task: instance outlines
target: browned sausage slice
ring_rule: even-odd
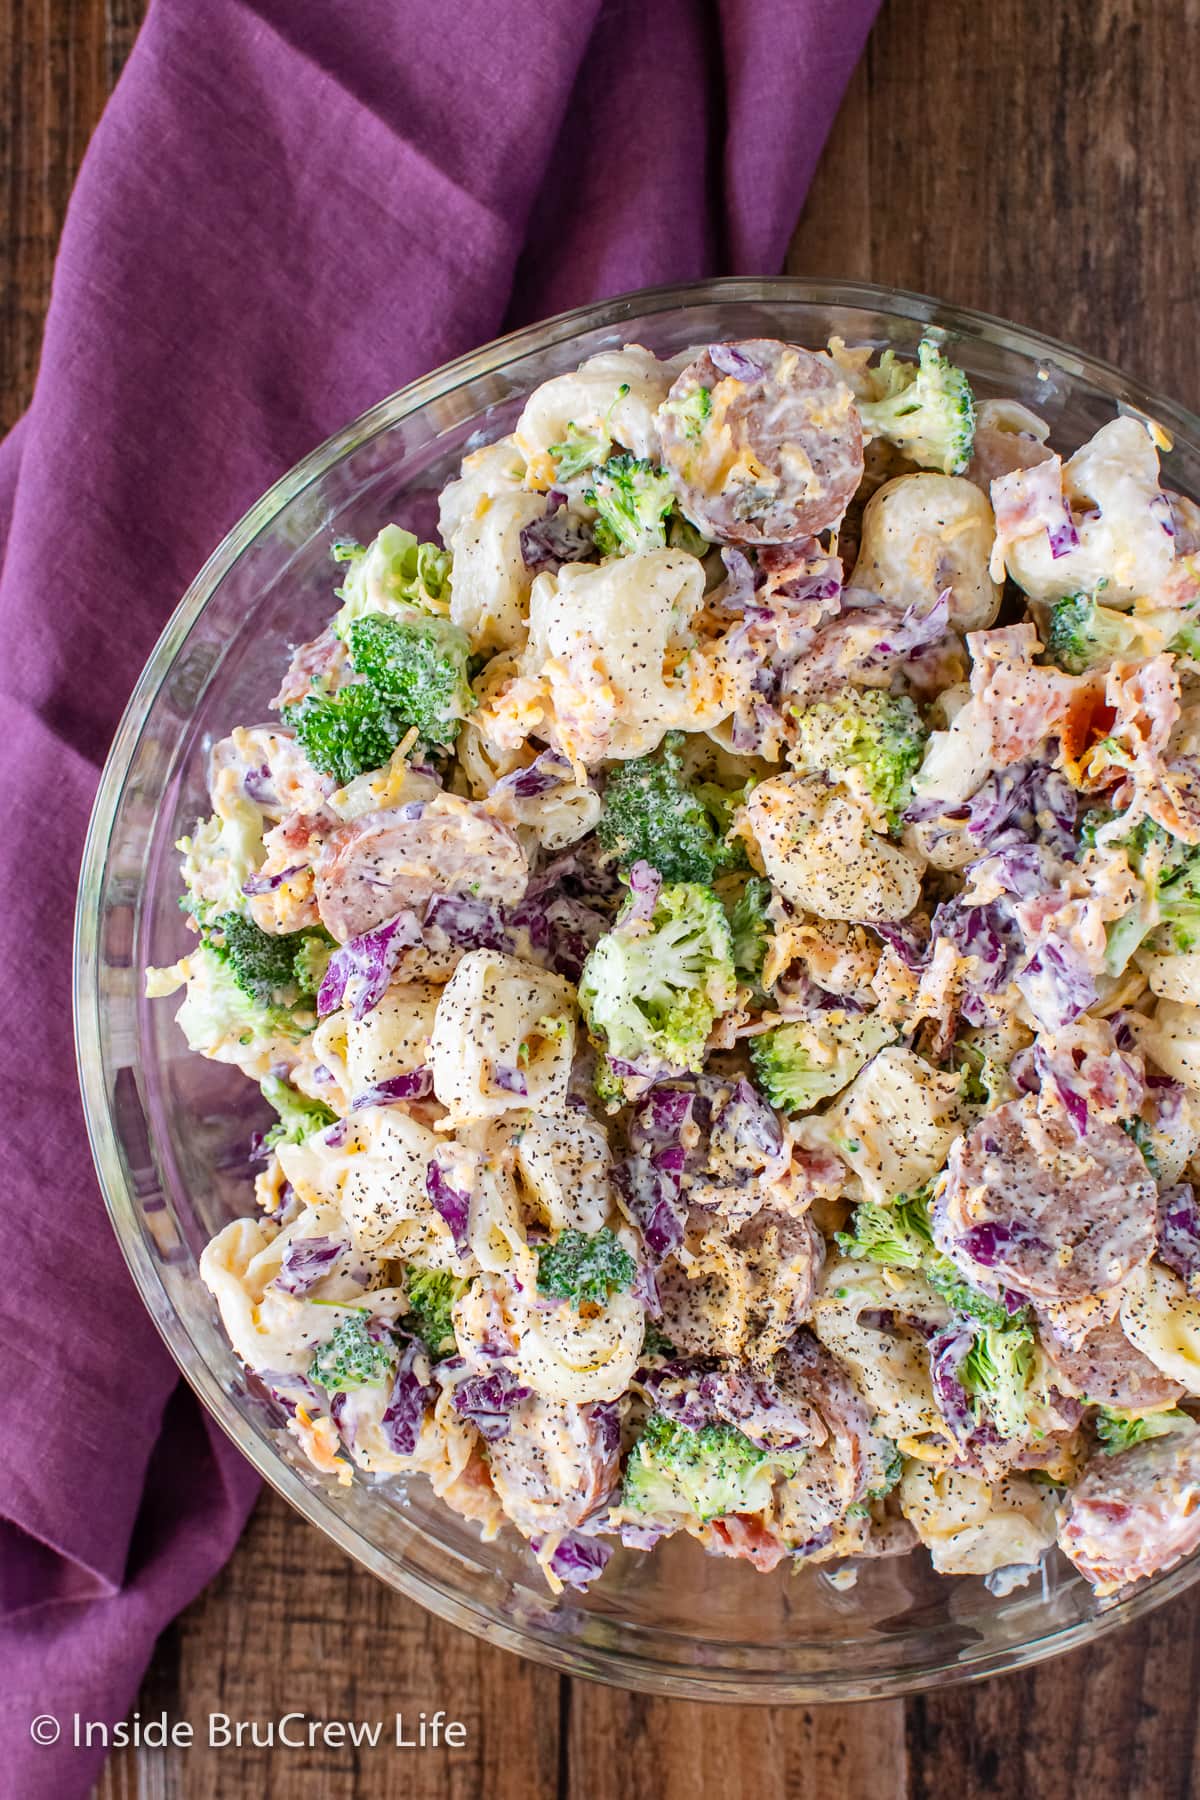
[[[1047,1356],[1068,1390],[1085,1402],[1139,1413],[1175,1403],[1183,1396],[1183,1388],[1160,1371],[1125,1335],[1118,1321],[1113,1319],[1090,1332],[1079,1347],[1073,1349],[1061,1344],[1043,1324],[1038,1333]]]
[[[840,519],[863,476],[862,427],[853,394],[828,360],[797,346],[765,338],[711,346],[679,375],[658,415],[663,455],[684,511],[707,537],[719,542],[756,544],[781,543],[822,530]]]
[[[1002,1283],[1040,1299],[1069,1300],[1110,1290],[1149,1258],[1155,1243],[1157,1190],[1138,1148],[1117,1125],[1090,1121],[1082,1138],[1064,1111],[1039,1114],[1036,1096],[1030,1095],[988,1113],[951,1151],[946,1188],[935,1208],[934,1235],[939,1247],[977,1284]]]
[[[1059,1533],[1059,1545],[1074,1565],[1102,1596],[1170,1568],[1200,1546],[1200,1428],[1190,1423],[1115,1456],[1096,1454],[1068,1498]]]
[[[523,896],[528,878],[528,862],[516,836],[475,803],[442,793],[427,804],[411,804],[372,813],[337,828],[325,842],[315,865],[317,903],[323,924],[340,943],[374,928],[406,908],[420,908],[435,894],[461,889],[489,902],[512,905]]]

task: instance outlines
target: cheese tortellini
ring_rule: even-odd
[[[437,1006],[430,1043],[434,1093],[446,1109],[449,1126],[520,1110],[554,1113],[563,1109],[574,1052],[576,1025],[574,992],[567,980],[506,954],[482,949],[468,952],[460,961]]]
[[[872,1264],[843,1259],[828,1266],[813,1308],[813,1328],[822,1343],[849,1368],[882,1433],[898,1443],[905,1454],[949,1461],[955,1453],[933,1393],[925,1344],[928,1332],[945,1325],[950,1317],[945,1305],[918,1275],[895,1275]]]
[[[987,1480],[966,1470],[910,1462],[900,1483],[900,1504],[904,1514],[930,1552],[934,1567],[943,1574],[986,1575],[1003,1568],[1021,1568],[1036,1564],[1057,1536],[1056,1502],[1053,1490],[1034,1482],[1027,1474],[1011,1473],[998,1480]]]
[[[1200,1395],[1200,1300],[1190,1294],[1178,1274],[1154,1260],[1129,1279],[1120,1302],[1120,1325],[1131,1343],[1166,1376],[1180,1384],[1188,1394]]]
[[[554,485],[557,474],[551,448],[566,441],[573,427],[576,433],[621,444],[639,458],[658,460],[660,445],[657,410],[666,397],[673,373],[672,365],[661,362],[640,346],[630,345],[619,351],[605,351],[587,360],[575,371],[550,379],[532,393],[515,427],[513,441],[527,463],[526,481],[543,492]]]
[[[897,1195],[914,1191],[940,1169],[961,1126],[961,1083],[955,1075],[935,1073],[915,1052],[896,1046],[883,1048],[821,1118],[822,1134],[847,1164],[868,1201],[887,1202]]]
[[[995,522],[987,499],[972,482],[960,477],[923,473],[895,478],[878,489],[864,509],[861,544],[854,572],[855,585],[909,606],[918,604],[925,612],[946,589],[951,594],[950,622],[959,630],[977,630],[991,625],[999,608],[1001,589],[988,572]]]
[[[590,766],[604,759],[626,759],[652,752],[669,728],[708,729],[729,709],[717,668],[697,645],[695,623],[704,592],[704,568],[694,556],[665,548],[624,557],[598,565],[573,564],[535,579],[530,600],[530,636],[522,668],[547,686],[555,739],[568,756]]]
[[[544,513],[544,499],[523,486],[524,462],[513,441],[507,439],[473,453],[464,461],[462,477],[442,492],[440,530],[453,559],[451,617],[480,649],[499,650],[521,645],[525,637],[531,575],[521,553],[521,531]]]
[[[913,857],[870,829],[864,810],[848,795],[821,778],[782,775],[758,783],[741,813],[741,828],[757,848],[764,869],[777,891],[801,908],[827,920],[897,920],[911,912],[920,898],[922,867]]]

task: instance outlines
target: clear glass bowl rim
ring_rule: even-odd
[[[605,1651],[519,1626],[472,1605],[456,1590],[384,1555],[251,1431],[210,1367],[190,1360],[191,1340],[169,1302],[136,1221],[136,1202],[125,1176],[101,1071],[100,923],[106,855],[118,807],[144,726],[180,647],[219,584],[261,529],[357,444],[515,358],[647,314],[725,303],[786,301],[877,311],[979,340],[1105,387],[1116,401],[1200,447],[1200,417],[1128,377],[1115,366],[1042,334],[980,311],[951,305],[930,296],[856,280],[733,277],[637,290],[567,311],[500,337],[394,392],[327,439],[268,489],[213,551],[173,611],[132,691],[102,772],[83,851],[74,933],[73,990],[76,1059],[89,1142],[107,1211],[134,1282],[181,1372],[217,1423],[263,1478],[306,1519],[364,1567],[447,1622],[559,1671],[618,1686],[681,1698],[761,1704],[841,1702],[897,1696],[1022,1668],[1083,1645],[1179,1596],[1200,1577],[1200,1554],[1087,1619],[968,1658],[874,1677],[727,1672],[697,1664],[688,1674],[623,1650]]]

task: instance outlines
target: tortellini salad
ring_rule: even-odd
[[[291,655],[266,724],[236,728],[210,751],[211,815],[180,843],[191,948],[148,991],[185,990],[177,1020],[192,1050],[245,1071],[278,1117],[253,1150],[256,1207],[209,1243],[200,1266],[235,1352],[275,1396],[298,1443],[330,1481],[383,1483],[420,1474],[488,1539],[508,1523],[527,1539],[552,1588],[588,1586],[610,1560],[679,1533],[763,1571],[925,1551],[943,1574],[985,1577],[998,1593],[1029,1578],[1056,1544],[1103,1597],[1171,1566],[1200,1542],[1200,512],[1159,479],[1165,436],[1152,420],[1122,413],[1069,453],[1022,402],[976,398],[945,345],[928,337],[912,358],[833,340],[819,351],[765,339],[709,344],[664,362],[637,344],[598,355],[531,392],[512,434],[469,454],[441,495],[439,544],[390,522],[369,545],[334,540],[336,613]]]

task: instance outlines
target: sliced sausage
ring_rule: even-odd
[[[1043,1328],[1038,1332],[1046,1355],[1068,1390],[1088,1403],[1138,1412],[1174,1404],[1185,1393],[1181,1386],[1167,1377],[1127,1338],[1118,1321],[1112,1320],[1091,1331],[1077,1348],[1069,1348],[1058,1341],[1049,1329]]]
[[[663,455],[684,511],[711,540],[734,543],[782,543],[821,530],[839,520],[863,477],[862,425],[851,391],[827,359],[794,345],[763,339],[712,345],[678,376],[659,415]],[[710,397],[697,404],[698,389]]]
[[[1059,1545],[1073,1564],[1102,1596],[1171,1568],[1200,1545],[1200,1430],[1194,1424],[1180,1427],[1113,1457],[1097,1453],[1068,1498],[1059,1531]]]
[[[337,828],[324,843],[315,865],[317,903],[323,924],[342,943],[388,920],[404,908],[421,908],[435,894],[465,889],[481,901],[512,905],[523,896],[528,880],[527,858],[514,834],[476,803],[442,793],[434,801],[375,812]]]
[[[935,1241],[973,1281],[984,1284],[1002,1282],[1036,1298],[1066,1300],[1102,1292],[1118,1284],[1150,1257],[1155,1243],[1157,1191],[1140,1151],[1117,1125],[1095,1122],[1081,1138],[1065,1111],[1040,1116],[1036,1097],[1030,1094],[987,1115],[951,1149],[947,1185],[935,1211]]]
[[[611,1494],[619,1473],[619,1432],[611,1429],[612,1408],[555,1401],[532,1395],[514,1409],[507,1432],[488,1447],[493,1485],[509,1518],[526,1534],[568,1530],[582,1521]]]

